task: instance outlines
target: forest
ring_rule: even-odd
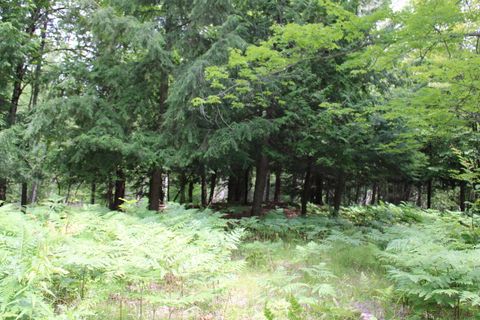
[[[365,320],[480,319],[480,0],[0,0],[0,319],[11,320],[130,320],[139,319],[258,320],[305,320],[314,319]]]

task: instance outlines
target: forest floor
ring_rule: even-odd
[[[231,208],[221,214],[207,210],[187,209],[174,203],[160,214],[146,210],[143,206],[132,202],[123,208],[125,212],[110,211],[99,206],[71,207],[58,203],[28,208],[26,215],[12,204],[0,207],[0,256],[9,258],[0,259],[0,320],[13,318],[56,320],[76,319],[143,320],[175,319],[208,320],[421,320],[480,319],[480,272],[480,236],[479,221],[459,213],[424,210],[408,205],[357,206],[342,208],[341,217],[334,219],[330,217],[328,208],[310,207],[307,217],[295,217],[295,209],[273,208],[265,216],[239,219],[225,219],[225,213],[232,215],[246,211],[243,207]]]

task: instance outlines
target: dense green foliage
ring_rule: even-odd
[[[84,1],[44,0],[6,0],[0,5],[0,201],[30,203],[59,194],[69,202],[101,202],[117,211],[125,198],[148,197],[150,210],[157,210],[169,200],[204,206],[225,200],[231,204],[251,204],[250,215],[261,215],[264,202],[293,202],[306,214],[308,202],[331,205],[336,215],[341,205],[410,202],[429,208],[469,210],[478,197],[479,139],[479,18],[478,1],[429,0],[413,1],[394,11],[386,1],[277,0],[132,1],[90,0]]]

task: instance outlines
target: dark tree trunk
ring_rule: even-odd
[[[245,170],[244,183],[244,187],[243,185],[244,190],[243,194],[244,198],[243,201],[245,205],[248,204],[248,198],[250,186],[250,168],[248,168]]]
[[[149,210],[158,211],[161,203],[162,201],[162,173],[160,169],[159,168],[155,168],[151,173],[150,177],[149,186],[149,203],[148,208]]]
[[[307,206],[311,193],[311,176],[312,164],[310,159],[309,161],[306,169],[304,182],[301,200],[301,215],[305,217],[307,213]]]
[[[270,196],[270,172],[268,172],[266,178],[265,195],[265,202],[269,202]]]
[[[207,205],[207,186],[205,173],[205,169],[203,168],[202,167],[201,176],[201,203],[202,207],[206,207]]]
[[[321,173],[317,173],[315,176],[315,192],[314,197],[313,199],[315,204],[319,205],[323,205],[323,177]]]
[[[371,204],[374,205],[376,204],[377,198],[378,188],[377,183],[374,183],[372,187],[372,197]]]
[[[194,183],[191,179],[191,181],[189,181],[188,194],[188,201],[189,203],[193,203],[193,195],[194,187]]]
[[[359,183],[357,183],[355,187],[355,195],[354,204],[358,204],[359,203],[360,193],[360,187],[361,187]]]
[[[343,171],[339,171],[335,185],[335,190],[334,199],[333,203],[334,209],[333,215],[336,217],[338,216],[340,207],[341,206],[342,198],[345,187],[345,180],[344,173]]]
[[[216,171],[211,175],[210,180],[210,190],[208,202],[208,205],[212,204],[214,197],[215,190],[217,177],[217,173]]]
[[[113,201],[111,209],[116,211],[120,210],[120,206],[123,204],[125,196],[125,183],[126,183],[124,174],[122,169],[118,169],[116,174],[115,187],[115,191],[113,199]]]
[[[422,207],[422,185],[421,183],[417,185],[417,190],[418,194],[417,195],[416,204],[418,207]]]
[[[460,211],[464,212],[466,209],[466,204],[465,206],[466,198],[466,183],[463,181],[460,182],[460,186],[459,203]]]
[[[93,182],[91,184],[91,195],[90,204],[95,204],[96,188],[96,184],[97,183]]]
[[[170,191],[170,175],[171,174],[167,173],[167,202],[169,202],[171,198]]]
[[[275,172],[275,180],[274,197],[274,201],[275,203],[279,203],[280,202],[281,188],[282,183],[281,182],[281,169],[277,169]]]
[[[262,211],[262,204],[264,196],[266,180],[268,169],[268,158],[266,154],[262,151],[259,156],[257,160],[256,171],[255,186],[252,205],[251,212],[251,216],[257,216],[261,215]]]
[[[23,182],[21,185],[21,206],[24,207],[27,205],[28,197],[28,186],[26,182]]]
[[[185,203],[186,195],[185,197],[186,182],[186,178],[184,173],[181,173],[179,179],[179,195],[180,197],[178,202],[182,204]]]
[[[113,197],[113,193],[114,185],[110,180],[107,186],[106,199],[109,208],[112,210],[114,202]]]
[[[235,196],[237,192],[238,185],[238,181],[237,177],[233,174],[229,176],[227,188],[228,188],[227,197],[227,203],[232,204],[235,200]]]
[[[6,201],[7,181],[7,180],[3,178],[0,178],[0,201]]]
[[[429,209],[431,208],[432,194],[432,179],[429,179],[427,183],[427,208]]]

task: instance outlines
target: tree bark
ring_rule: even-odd
[[[248,204],[248,200],[250,185],[250,168],[245,169],[244,184],[243,189],[244,187],[243,195],[244,197],[243,202],[245,205]]]
[[[207,205],[207,186],[205,173],[205,169],[203,168],[202,167],[201,174],[201,203],[202,207],[206,207]]]
[[[270,197],[270,172],[268,172],[266,176],[266,180],[265,193],[265,202],[267,202],[268,204]]]
[[[372,197],[371,204],[374,205],[375,205],[377,200],[377,196],[378,190],[377,183],[373,183],[372,190]]]
[[[337,179],[335,185],[334,204],[333,202],[334,210],[333,214],[335,218],[336,217],[338,216],[342,200],[342,196],[344,191],[345,185],[345,180],[344,171],[340,170],[337,175]]]
[[[125,184],[126,182],[124,173],[122,169],[118,169],[116,173],[115,187],[115,191],[111,208],[111,210],[115,210],[118,211],[120,210],[120,206],[123,204],[125,196]]]
[[[96,184],[97,183],[93,182],[91,184],[91,193],[90,204],[95,204],[96,188]]]
[[[431,208],[432,200],[432,179],[429,179],[427,183],[427,208],[429,209]]]
[[[465,206],[466,198],[466,183],[463,181],[460,182],[460,186],[459,203],[460,211],[463,212],[466,210],[466,204]]]
[[[151,172],[150,176],[149,187],[149,203],[148,208],[149,210],[158,211],[161,203],[162,201],[162,172],[159,167],[157,167]]]
[[[182,173],[180,174],[179,183],[179,197],[180,195],[179,203],[183,204],[184,202],[185,204],[185,198],[186,200],[185,194],[186,182],[186,178],[184,173]]]
[[[26,182],[23,182],[21,185],[21,206],[24,207],[27,205],[28,199],[28,186]]]
[[[311,193],[311,179],[312,161],[310,160],[309,159],[305,174],[305,176],[302,194],[301,201],[301,214],[304,218],[305,217],[307,213],[307,206]]]
[[[277,169],[275,172],[275,178],[274,197],[274,203],[278,203],[280,202],[281,188],[282,183],[281,182],[281,173],[282,173],[281,169]]]
[[[422,207],[422,185],[420,182],[417,186],[417,193],[418,191],[417,195],[416,204],[418,207]]]
[[[317,173],[315,176],[315,192],[313,200],[315,204],[319,205],[323,205],[323,177],[321,173]]]
[[[210,190],[208,202],[208,205],[212,204],[214,196],[216,184],[217,177],[217,173],[216,171],[211,175],[210,182]]]
[[[0,178],[0,201],[6,201],[6,199],[7,183],[6,179],[2,178]],[[1,206],[3,204],[1,203],[0,203]]]
[[[251,212],[251,216],[257,216],[261,215],[262,211],[262,205],[264,197],[266,178],[268,170],[268,158],[265,152],[261,151],[259,156],[257,160],[256,171],[255,186],[252,205]]]
[[[189,180],[188,195],[188,201],[189,203],[193,203],[193,199],[194,183],[192,179],[190,182]]]

